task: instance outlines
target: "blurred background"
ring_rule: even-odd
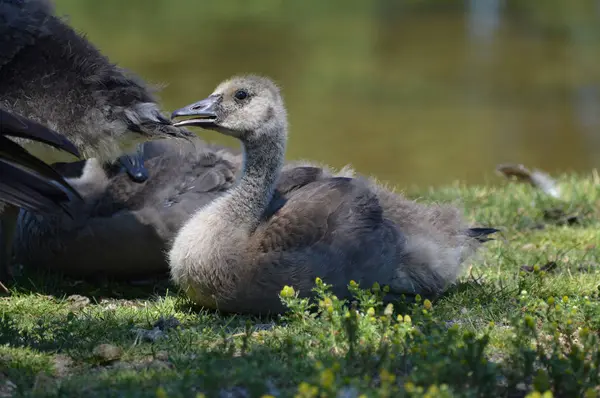
[[[290,117],[291,131],[288,159],[308,158],[338,167],[351,162],[360,173],[370,173],[400,186],[435,186],[459,180],[469,183],[498,182],[493,170],[499,162],[518,162],[550,172],[583,171],[600,167],[600,0],[287,0],[56,0],[57,11],[116,63],[134,71],[152,83],[167,85],[159,95],[166,112],[208,96],[219,81],[234,74],[251,72],[271,76],[282,86]],[[216,133],[197,130],[204,139],[234,145],[238,143]]]

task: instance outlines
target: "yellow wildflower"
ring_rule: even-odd
[[[281,297],[287,298],[291,298],[295,296],[295,291],[293,287],[285,285],[280,293]]]
[[[393,315],[394,308],[392,303],[389,303],[386,307],[384,311],[384,315],[390,317]]]
[[[425,299],[423,303],[424,308],[427,310],[431,310],[432,306],[432,304],[430,300],[426,299]]]
[[[335,380],[335,376],[332,370],[330,369],[326,369],[322,372],[321,373],[320,378],[320,382],[321,386],[327,389],[330,389],[333,385]]]

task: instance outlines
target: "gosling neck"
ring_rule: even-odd
[[[242,140],[244,152],[244,158],[241,176],[238,182],[227,199],[230,214],[234,223],[252,233],[260,223],[261,219],[273,196],[277,181],[284,163],[286,143],[286,132],[284,128],[280,133],[273,133],[255,134],[253,138]]]

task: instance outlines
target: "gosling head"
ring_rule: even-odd
[[[250,75],[232,78],[219,84],[212,94],[207,98],[174,111],[171,118],[182,117],[189,117],[187,119],[174,123],[175,127],[188,126],[198,126],[203,128],[215,130],[221,133],[235,137],[243,141],[255,141],[265,137],[276,135],[285,135],[287,130],[287,115],[279,89],[269,78]]]

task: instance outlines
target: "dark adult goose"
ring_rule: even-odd
[[[75,144],[84,157],[115,158],[121,154],[120,144],[127,138],[142,137],[153,138],[171,136],[190,136],[189,132],[171,125],[170,121],[162,115],[154,97],[142,80],[115,65],[94,46],[53,13],[52,3],[48,0],[0,0],[0,108],[33,120],[54,130]]]
[[[199,305],[228,312],[265,314],[282,312],[284,308],[277,295],[285,285],[293,286],[303,296],[310,296],[316,276],[332,285],[335,294],[343,298],[349,297],[347,285],[352,280],[369,287],[375,282],[390,287],[389,300],[405,294],[438,295],[457,279],[464,261],[494,229],[472,229],[467,227],[458,209],[448,206],[427,206],[410,201],[380,186],[373,180],[360,177],[325,176],[318,173],[294,186],[283,195],[275,198],[275,188],[283,168],[288,129],[286,110],[278,88],[270,79],[253,76],[232,78],[220,84],[208,98],[175,111],[171,117],[188,117],[175,126],[197,126],[215,130],[238,139],[243,143],[244,159],[241,177],[233,188],[196,212],[177,233],[169,254],[172,279]]]

